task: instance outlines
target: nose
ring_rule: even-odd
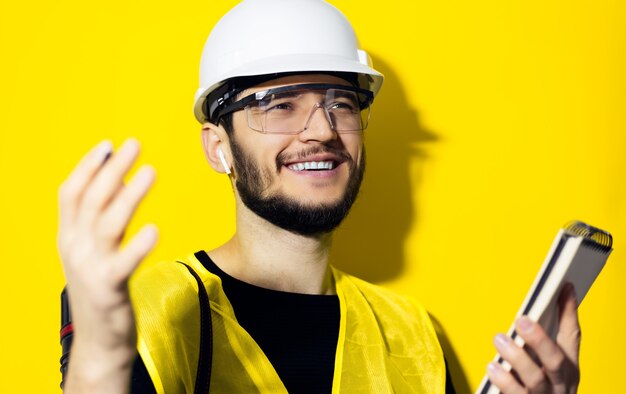
[[[306,141],[310,140],[325,141],[333,140],[337,138],[337,134],[334,128],[332,118],[324,106],[320,103],[316,103],[311,111],[306,123],[304,129],[300,134],[300,138]]]

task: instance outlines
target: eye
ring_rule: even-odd
[[[328,108],[328,110],[338,112],[344,112],[355,113],[359,111],[357,109],[358,107],[355,102],[348,100],[344,101],[338,101],[331,104]]]
[[[272,96],[265,100],[258,101],[258,107],[261,111],[265,113],[274,112],[281,112],[279,113],[287,112],[295,110],[295,104],[293,97],[276,97]]]
[[[271,103],[263,109],[267,112],[274,111],[285,111],[294,109],[292,104],[287,102],[282,102],[284,103]]]

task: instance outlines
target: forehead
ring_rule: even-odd
[[[263,83],[250,88],[246,89],[239,94],[240,98],[253,93],[272,88],[291,85],[313,83],[324,83],[349,86],[353,86],[349,82],[339,77],[325,74],[307,74],[303,75],[292,75],[267,81]]]

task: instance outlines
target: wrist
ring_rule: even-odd
[[[125,393],[129,390],[133,364],[137,356],[137,349],[118,349],[110,350],[96,349],[77,346],[73,350],[70,358],[67,378],[64,392],[69,393]]]

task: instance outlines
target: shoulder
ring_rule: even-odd
[[[200,278],[206,287],[210,288],[216,285],[216,278],[206,270],[200,262],[195,258],[194,253],[187,256],[168,261],[161,261],[142,268],[133,275],[129,284],[132,299],[135,307],[140,311],[145,307],[149,310],[153,307],[164,307],[170,305],[193,305],[197,303],[198,291],[198,281],[195,276]]]
[[[186,286],[187,282],[188,271],[185,266],[174,260],[172,261],[161,261],[139,269],[132,277],[129,284],[132,292],[144,293],[153,291],[157,292],[165,288],[169,288],[181,286]]]
[[[427,311],[419,302],[412,298],[395,292],[378,285],[376,285],[338,270],[334,269],[335,275],[339,282],[353,286],[363,298],[365,298],[374,312],[384,312],[393,316],[406,318],[411,316],[430,324],[430,319]]]
[[[130,284],[131,290],[138,290],[156,288],[173,288],[181,286],[186,287],[191,283],[196,283],[194,276],[191,272],[197,273],[204,282],[209,282],[212,276],[197,259],[193,253],[187,256],[178,258],[171,260],[157,262],[141,268],[132,276]]]
[[[442,387],[445,370],[443,353],[429,314],[421,304],[410,298],[336,270],[333,271],[336,279],[337,292],[345,304],[345,312],[346,326],[352,327],[352,333],[346,333],[346,341],[363,345],[367,348],[373,348],[374,345],[383,347],[390,366],[394,366],[404,378],[414,383],[418,387],[425,382],[424,387]],[[420,377],[418,382],[413,381],[416,376]]]
[[[187,305],[182,300],[195,293],[194,283],[189,279],[193,279],[185,267],[185,266],[175,261],[162,261],[143,268],[134,274],[129,284],[131,297],[137,318],[140,320],[145,316],[158,316],[164,314],[158,310],[174,311],[176,305]],[[159,312],[157,315],[153,314]]]
[[[442,354],[437,335],[428,312],[420,303],[409,297],[394,292],[390,290],[334,269],[334,274],[337,281],[337,291],[343,293],[347,311],[351,311],[351,316],[358,316],[358,320],[362,321],[364,315],[371,315],[380,333],[385,337],[390,348],[403,349],[410,343],[428,350],[431,354]]]

